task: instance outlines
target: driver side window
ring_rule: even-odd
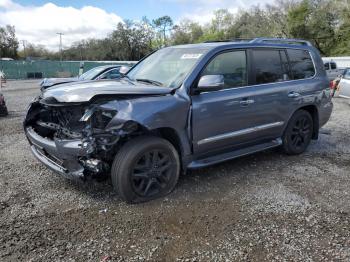
[[[223,89],[239,87],[246,86],[247,84],[247,66],[246,51],[231,51],[229,52],[221,53],[214,58],[206,67],[200,76],[211,75],[223,75],[224,79],[224,84]]]

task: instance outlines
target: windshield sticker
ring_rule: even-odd
[[[181,58],[182,59],[197,59],[201,57],[203,55],[201,54],[183,54]]]

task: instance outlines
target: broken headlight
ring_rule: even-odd
[[[81,117],[80,121],[86,122],[90,120],[90,123],[93,128],[100,129],[104,129],[117,113],[117,111],[94,107],[86,111],[82,118]]]

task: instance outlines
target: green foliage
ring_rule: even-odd
[[[179,25],[174,25],[173,30],[171,36],[171,44],[174,45],[193,43],[199,42],[201,37],[203,36],[203,30],[201,26],[199,24],[189,20],[184,20],[179,23]]]
[[[262,7],[258,5],[245,10],[238,10],[233,13],[226,9],[219,9],[213,12],[213,18],[204,25],[185,19],[174,25],[172,18],[168,16],[163,16],[150,21],[144,16],[140,22],[127,20],[118,24],[113,32],[104,39],[93,39],[81,40],[63,51],[63,58],[67,60],[138,60],[154,50],[167,46],[202,42],[207,41],[224,40],[242,38],[269,37],[278,37],[299,38],[311,41],[320,51],[324,55],[350,55],[350,0],[277,0],[272,4],[268,4]],[[14,28],[9,26],[0,29],[0,56],[16,57],[18,44],[14,34]],[[59,54],[48,52],[45,48],[28,44],[27,56],[38,56],[53,59],[59,58]],[[22,52],[18,53],[22,57],[26,56]]]
[[[4,27],[0,27],[0,59],[1,57],[12,58],[17,58],[18,41],[15,34],[15,29],[13,26],[7,25]]]
[[[293,7],[288,10],[287,19],[288,32],[292,37],[299,38],[307,38],[307,40],[310,36],[308,25],[309,16],[311,15],[310,5],[308,0],[304,0],[299,4]]]
[[[173,24],[173,20],[168,16],[163,16],[153,20],[153,28],[154,28],[156,32],[155,36],[157,37],[154,39],[154,43],[158,49],[159,48],[166,46],[168,42],[167,39],[167,34],[172,28]]]
[[[330,55],[332,51],[338,44],[335,40],[338,31],[337,25],[339,17],[335,9],[334,3],[331,1],[305,0],[289,9],[287,17],[288,31],[290,37],[306,39],[311,41],[320,51],[323,55]]]

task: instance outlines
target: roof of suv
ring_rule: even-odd
[[[258,45],[265,46],[275,46],[282,47],[280,46],[289,47],[302,47],[306,49],[309,47],[313,47],[311,43],[305,40],[297,39],[274,38],[256,38],[254,39],[237,39],[218,41],[210,41],[202,43],[194,44],[190,44],[174,46],[176,48],[205,48],[210,49],[222,46],[242,45],[247,46],[254,46]]]

